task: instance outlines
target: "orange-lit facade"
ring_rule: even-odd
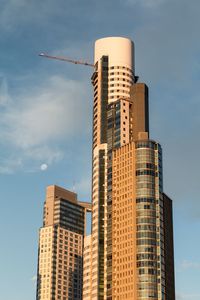
[[[67,300],[82,299],[83,275],[83,251],[85,227],[85,216],[86,212],[90,207],[90,205],[86,203],[78,202],[76,194],[60,187],[53,185],[47,187],[46,199],[44,206],[43,226],[40,230],[39,235],[38,264],[37,287],[37,300]]]
[[[92,224],[91,247],[91,292],[90,299],[107,300],[119,299],[145,300],[149,299],[156,300],[175,300],[174,273],[173,248],[172,202],[163,192],[162,163],[162,150],[160,145],[149,138],[149,121],[148,88],[144,83],[138,83],[134,67],[134,43],[128,39],[117,37],[98,39],[95,44],[95,71],[92,77],[94,92],[93,123],[93,166],[92,189]]]
[[[150,298],[155,300],[158,299],[174,299],[167,296],[167,276],[171,276],[174,272],[166,273],[166,249],[165,244],[166,238],[164,228],[164,213],[165,197],[162,190],[162,156],[160,144],[148,139],[141,139],[119,148],[114,151],[113,156],[113,196],[112,200],[113,216],[113,226],[112,230],[113,236],[113,291],[112,295],[113,299],[136,299],[141,300]],[[171,266],[173,270],[173,264],[171,259]],[[173,253],[173,247],[170,251]]]
[[[90,300],[91,298],[91,283],[92,279],[91,275],[92,271],[91,266],[91,250],[92,252],[91,245],[91,235],[89,235],[84,238],[84,242],[83,261],[83,299],[86,300]]]
[[[95,44],[94,64],[95,68],[92,77],[92,82],[94,90],[93,120],[92,167],[92,204],[78,201],[76,194],[56,186],[48,186],[44,210],[43,226],[40,231],[38,267],[37,300],[155,300],[175,300],[174,266],[172,200],[163,192],[163,181],[162,150],[160,144],[149,138],[149,109],[148,88],[146,84],[138,82],[138,78],[135,74],[134,45],[130,39],[119,37],[110,37],[97,40]],[[85,236],[86,211],[92,211],[92,228],[90,236]]]
[[[136,278],[137,274],[136,267],[136,255],[135,257],[136,249],[136,203],[131,199],[135,199],[135,178],[133,175],[135,172],[135,147],[134,143],[130,143],[116,150],[113,155],[113,181],[112,214],[112,251],[113,249],[112,258],[112,283],[113,289],[112,295],[113,299],[136,299]]]

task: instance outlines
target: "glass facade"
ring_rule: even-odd
[[[54,224],[58,224],[62,227],[73,232],[75,232],[83,235],[84,233],[84,214],[85,216],[84,208],[65,199],[60,198],[62,199],[57,199],[55,200],[54,213]]]
[[[138,276],[137,285],[137,290],[138,300],[144,300],[148,298],[155,299],[153,300],[163,299],[162,294],[163,286],[161,286],[161,255],[160,246],[162,249],[162,238],[161,234],[162,222],[162,156],[160,145],[152,141],[149,140],[145,141],[140,141],[136,142],[136,219],[137,228],[136,239],[137,250],[136,254],[137,258],[137,272]],[[166,278],[162,278],[164,282]]]
[[[166,278],[165,265],[167,260],[165,250],[166,240],[164,226],[164,220],[171,217],[164,214],[162,167],[162,152],[159,144],[149,139],[148,87],[143,83],[138,83],[134,73],[133,43],[128,39],[112,37],[98,40],[95,45],[95,71],[92,77],[94,92],[93,121],[93,182],[92,201],[93,205],[92,226],[92,293],[91,300],[133,299],[142,300],[150,299],[159,300],[175,300],[166,298]],[[115,154],[120,163],[116,162],[117,166],[114,171],[113,166],[113,161]],[[114,257],[114,253],[124,257],[120,258]],[[126,164],[129,160],[131,167]],[[123,247],[122,252],[119,247]]]

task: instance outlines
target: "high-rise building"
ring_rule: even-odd
[[[132,41],[126,38],[116,37],[102,38],[96,41],[94,59],[95,69],[92,79],[94,90],[93,123],[92,200],[92,231],[90,247],[91,255],[90,261],[91,269],[87,274],[91,290],[85,299],[100,300],[122,299],[143,300],[175,300],[174,275],[173,246],[172,202],[163,192],[162,165],[162,151],[160,145],[149,137],[148,88],[144,83],[137,83],[138,78],[135,74],[134,65],[134,46]],[[85,283],[82,288],[85,290]]]
[[[163,181],[162,150],[160,144],[149,138],[149,110],[148,87],[143,83],[138,83],[138,78],[135,74],[134,59],[134,45],[132,41],[126,38],[118,37],[110,37],[97,40],[95,44],[94,67],[94,72],[92,76],[92,82],[94,89],[93,125],[92,180],[92,204],[78,201],[76,194],[56,186],[48,186],[44,210],[43,226],[40,231],[38,266],[37,300],[149,300],[175,300],[173,235],[172,200],[163,192]],[[92,210],[92,231],[90,236],[85,235],[86,212]]]
[[[83,273],[83,246],[84,242],[86,213],[90,208],[90,204],[78,201],[76,194],[60,187],[54,185],[47,187],[46,199],[44,206],[43,226],[40,230],[39,237],[38,262],[37,291],[37,300],[76,300],[82,299]]]
[[[83,287],[84,285],[83,294],[83,299],[86,300],[90,300],[91,298],[91,260],[91,235],[87,235],[89,236],[85,236],[84,240],[83,263]]]

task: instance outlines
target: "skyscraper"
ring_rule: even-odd
[[[162,152],[160,144],[149,138],[148,87],[142,83],[137,83],[134,67],[134,46],[132,41],[126,38],[116,37],[98,39],[95,44],[95,71],[92,77],[94,89],[93,124],[92,209],[91,262],[91,300],[127,299],[140,300],[152,299],[157,300],[175,300],[173,249],[172,202],[163,192],[162,165]]]
[[[40,231],[38,267],[37,300],[101,300],[175,300],[173,234],[172,207],[172,200],[163,192],[163,180],[162,149],[159,143],[149,138],[149,109],[148,88],[146,84],[138,82],[134,67],[134,45],[132,41],[126,38],[118,37],[110,37],[97,40],[95,44],[94,71],[92,78],[92,82],[94,89],[93,123],[92,182],[92,204],[78,201],[76,194],[56,186],[48,187],[44,210],[43,226]],[[90,236],[85,236],[85,221],[86,211],[92,211],[92,231]]]
[[[37,291],[37,300],[67,300],[82,299],[83,271],[83,247],[85,231],[85,219],[86,211],[90,209],[90,205],[87,203],[78,202],[76,194],[55,185],[47,187],[46,199],[44,206],[43,226],[40,230],[39,237],[38,262]]]

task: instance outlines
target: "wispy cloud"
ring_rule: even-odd
[[[4,172],[9,173],[13,171],[18,167],[22,167],[31,161],[39,164],[38,167],[43,163],[51,164],[63,158],[63,152],[60,144],[64,144],[68,140],[72,138],[74,134],[78,135],[82,132],[83,135],[88,133],[88,115],[89,103],[87,94],[85,91],[83,83],[64,79],[63,77],[53,76],[43,82],[37,88],[26,91],[22,90],[20,94],[16,95],[12,100],[8,102],[0,112],[0,131],[1,145],[10,149],[12,154],[10,156],[5,154],[0,166],[0,172]]]
[[[31,279],[31,281],[36,282],[37,280],[37,276],[35,274]]]
[[[179,300],[190,300],[188,299],[192,300],[195,300],[200,299],[200,294],[191,294],[181,293],[177,293],[176,295],[176,299]]]
[[[200,262],[194,262],[186,260],[183,260],[180,265],[181,269],[186,269],[184,270],[191,269],[200,269]]]
[[[23,166],[22,158],[16,155],[11,155],[7,157],[1,157],[0,162],[0,173],[5,174],[12,174],[16,171],[21,169]]]
[[[81,94],[83,94],[83,99],[85,99],[84,94],[84,90],[80,83],[71,81],[65,81],[65,79],[60,77],[51,77],[44,85],[38,88],[31,94],[28,92],[19,100],[20,95],[17,96],[16,106],[13,99],[12,105],[8,106],[6,111],[2,114],[1,123],[4,127],[4,133],[0,132],[10,143],[24,149],[45,143],[46,141],[53,140],[60,138],[63,134],[70,135],[77,131],[83,118],[79,109],[81,104]],[[77,117],[75,122],[74,118],[75,114]]]
[[[36,20],[41,19],[42,15],[44,19],[46,19],[45,17],[49,16],[50,13],[53,13],[53,9],[51,10],[54,6],[56,10],[56,5],[54,5],[52,0],[47,0],[45,3],[40,1],[35,0],[35,1],[29,0],[31,1],[21,0],[9,0],[5,1],[3,0],[2,9],[1,7],[0,16],[0,21],[1,29],[8,30],[16,30],[19,24],[29,23],[33,20]],[[33,12],[35,12],[38,11],[37,15]]]
[[[8,92],[8,86],[7,81],[4,75],[2,74],[0,74],[0,106],[3,106],[8,105],[9,101],[10,103],[10,96]]]
[[[86,177],[82,178],[79,182],[76,183],[75,181],[74,184],[75,192],[77,189],[78,194],[80,193],[84,194],[88,194],[90,192],[91,188],[91,180],[90,176],[89,178],[84,178]],[[88,201],[90,200],[88,199],[83,199]]]
[[[41,1],[37,0],[2,0],[0,14],[0,30],[8,32],[16,31],[22,26],[32,24],[40,23],[41,27],[45,24],[52,26],[61,28],[61,27],[57,19],[55,22],[55,16],[59,16],[60,18],[65,16],[67,21],[68,17],[72,17],[70,12],[72,7],[76,8],[76,14],[81,13],[83,8],[87,14],[88,13],[86,8],[92,5],[91,1],[85,1],[82,5],[81,1],[78,6],[76,2],[69,0],[71,1],[60,0],[58,6],[55,0],[50,0]],[[71,7],[69,10],[69,5]],[[75,14],[73,17],[76,17]]]
[[[18,17],[20,10],[23,11],[24,7],[26,7],[26,1],[24,0],[9,0],[7,1],[3,1],[3,2],[0,14],[0,21],[1,27],[3,27],[5,29],[10,29],[13,25]],[[24,14],[21,14],[22,18],[24,18]]]
[[[200,47],[200,42],[196,38],[200,24],[200,20],[198,14],[200,7],[200,1],[194,0],[192,5],[186,0],[179,1],[181,0],[155,1],[147,1],[149,0],[141,2],[152,3],[164,2],[164,5],[160,6],[158,11],[144,12],[144,16],[148,17],[148,27],[145,23],[136,30],[136,38],[137,48],[136,46],[137,59],[140,70],[145,79],[157,85],[161,79],[163,85],[169,82],[171,87],[181,88],[185,87],[189,88],[190,84],[194,79],[191,74],[200,67],[199,66],[196,55]]]
[[[150,8],[154,8],[158,6],[167,0],[125,0],[125,4],[126,3],[130,5],[140,5],[144,7]]]

